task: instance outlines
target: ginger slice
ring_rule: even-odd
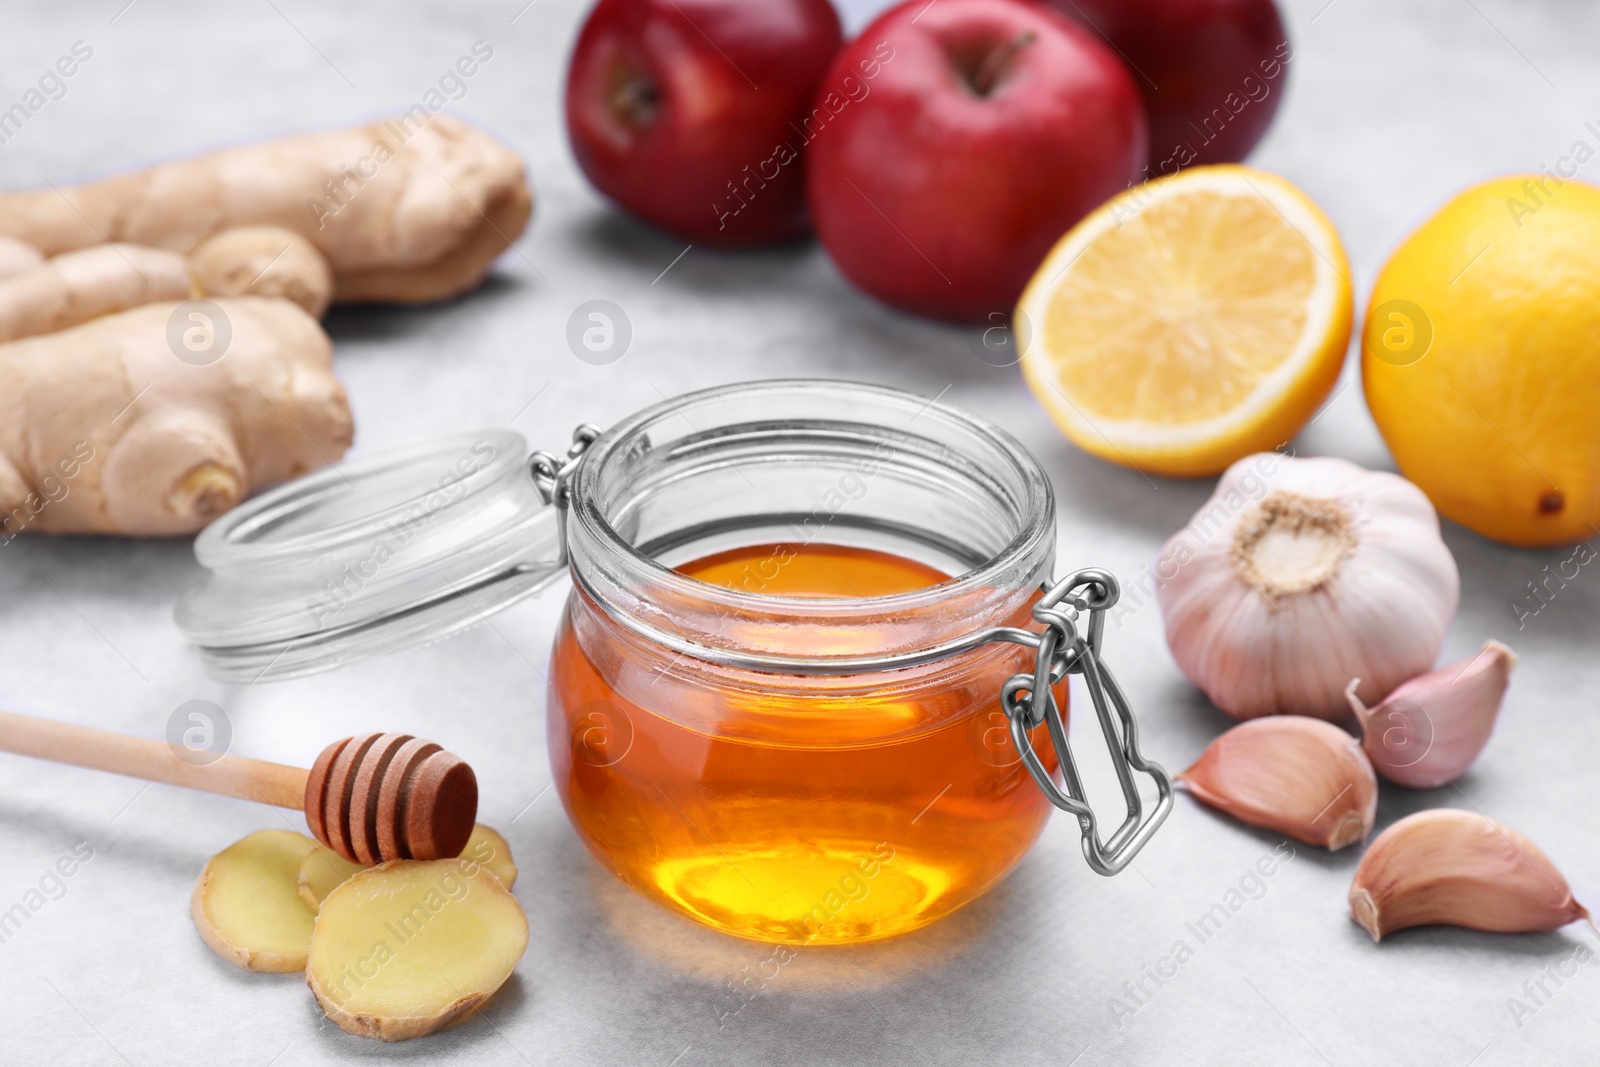
[[[514,888],[518,873],[508,842],[495,830],[482,824],[476,824],[461,857],[469,860],[488,870],[500,880],[508,891]]]
[[[312,838],[287,830],[261,830],[247,836],[211,858],[199,876],[191,900],[191,916],[202,939],[218,956],[244,970],[284,974],[305,969],[315,916],[296,891],[296,877],[305,858],[318,845]]]
[[[333,890],[356,874],[368,869],[362,865],[345,859],[329,848],[319,845],[303,859],[297,875],[297,888],[299,896],[314,914],[319,911],[322,903]]]
[[[366,868],[359,864],[346,860],[330,849],[320,845],[303,860],[297,879],[299,895],[315,913],[320,907],[322,902],[335,887]],[[476,863],[495,875],[508,890],[514,887],[518,872],[508,844],[498,832],[482,824],[476,824],[460,857]]]
[[[467,859],[422,861],[395,860],[355,874],[327,895],[315,920],[306,967],[306,981],[326,1015],[348,1033],[388,1041],[405,1040],[435,1032],[464,1018],[496,992],[511,974],[528,945],[528,924],[521,906],[496,876]]]

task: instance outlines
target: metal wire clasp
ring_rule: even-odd
[[[1159,827],[1173,807],[1173,785],[1167,771],[1140,753],[1136,724],[1126,698],[1099,654],[1105,613],[1119,600],[1119,585],[1109,571],[1083,568],[1047,587],[1031,613],[1046,628],[1039,637],[1033,674],[1015,674],[1003,685],[1001,702],[1008,719],[1011,737],[1028,772],[1054,805],[1079,819],[1084,855],[1091,869],[1107,877],[1123,870]],[[1127,807],[1126,819],[1108,841],[1100,840],[1095,812],[1090,808],[1052,689],[1067,674],[1081,675],[1097,714]],[[1043,722],[1058,756],[1065,790],[1043,765],[1027,734]],[[1146,816],[1133,771],[1143,772],[1155,782],[1158,796],[1154,809]],[[1087,613],[1087,625],[1080,632],[1079,623]]]
[[[571,443],[564,457],[547,450],[539,450],[532,453],[528,461],[528,470],[534,484],[546,504],[555,506],[557,513],[559,564],[564,565],[569,561],[566,525],[567,510],[570,504],[570,480],[584,454],[592,443],[601,436],[602,430],[592,423],[582,423],[573,430]]]

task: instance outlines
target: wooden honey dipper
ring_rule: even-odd
[[[0,751],[200,790],[304,811],[314,837],[348,860],[370,866],[387,860],[454,858],[465,848],[475,823],[478,795],[475,774],[466,762],[433,743],[402,734],[371,733],[339,740],[323,749],[310,770],[226,754],[202,766],[183,761],[163,742],[0,711]]]

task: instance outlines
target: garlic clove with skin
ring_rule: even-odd
[[[1478,758],[1492,733],[1517,658],[1503,643],[1490,639],[1474,658],[1429,672],[1402,684],[1378,705],[1369,709],[1356,695],[1358,680],[1352,680],[1346,695],[1363,729],[1363,744],[1378,773],[1391,782],[1421,790],[1449,784],[1465,773]]]
[[[1519,832],[1476,813],[1452,809],[1434,809],[1413,814],[1389,827],[1369,847],[1354,875],[1348,899],[1352,917],[1377,941],[1394,930],[1421,925],[1452,925],[1493,932],[1532,932],[1553,930],[1574,921],[1591,919],[1588,910],[1575,900],[1565,878],[1543,852]]]
[[[1374,824],[1378,785],[1368,758],[1357,740],[1331,723],[1301,716],[1277,716],[1252,720],[1231,728],[1208,746],[1201,758],[1177,777],[1197,799],[1246,823],[1281,832],[1301,841],[1335,850],[1365,838]]]
[[[1360,678],[1359,697],[1374,705],[1403,682],[1433,667],[1459,600],[1459,576],[1454,559],[1440,537],[1438,515],[1424,494],[1406,479],[1330,458],[1299,459],[1264,452],[1239,460],[1222,476],[1210,501],[1165,545],[1153,576],[1170,649],[1182,672],[1225,712],[1239,720],[1287,712],[1345,722],[1350,709],[1344,694],[1351,678]]]

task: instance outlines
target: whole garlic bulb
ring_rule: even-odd
[[[1297,459],[1263,452],[1237,461],[1223,474],[1210,501],[1165,545],[1155,576],[1168,644],[1180,668],[1219,708],[1239,720],[1286,712],[1342,721],[1350,716],[1345,687],[1359,677],[1358,695],[1369,705],[1380,701],[1403,682],[1432,668],[1459,600],[1459,572],[1440,535],[1437,514],[1423,493],[1405,479],[1332,458]]]

